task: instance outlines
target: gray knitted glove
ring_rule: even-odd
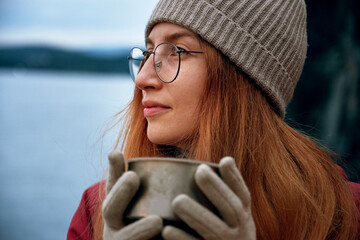
[[[149,239],[161,232],[163,226],[162,223],[162,219],[158,216],[148,216],[128,225],[124,226],[123,218],[123,214],[127,206],[139,187],[140,182],[138,177],[135,172],[129,171],[124,173],[124,160],[123,155],[119,152],[113,152],[109,154],[110,171],[109,171],[110,175],[106,185],[106,197],[103,203],[102,210],[104,221],[104,225],[103,240],[144,240]]]
[[[180,195],[173,200],[172,205],[174,211],[182,220],[199,234],[205,240],[256,240],[256,230],[251,211],[251,202],[250,193],[241,175],[236,166],[234,159],[230,157],[226,157],[220,160],[219,168],[222,179],[214,173],[207,165],[201,164],[197,169],[195,176],[195,180],[198,186],[218,210],[223,220],[186,195]],[[170,226],[166,226],[162,232],[163,238],[167,240],[196,240],[193,236],[177,228]]]

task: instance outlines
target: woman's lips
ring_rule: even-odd
[[[149,108],[144,108],[144,115],[145,117],[149,117],[163,112],[166,111],[167,111],[171,108],[157,107],[153,107]]]
[[[156,115],[167,111],[171,109],[171,108],[165,105],[152,101],[143,101],[142,103],[144,107],[144,117],[148,117]]]

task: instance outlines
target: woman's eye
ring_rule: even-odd
[[[178,53],[181,55],[186,55],[190,53],[186,50],[180,47],[178,47],[178,51],[179,49]]]
[[[176,47],[180,50],[178,51],[185,52],[187,51],[183,48],[178,46]]]

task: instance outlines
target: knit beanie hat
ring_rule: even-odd
[[[145,35],[149,35],[154,25],[160,22],[169,22],[183,26],[195,32],[225,55],[249,76],[264,92],[275,110],[280,116],[284,118],[286,105],[290,102],[296,84],[300,77],[306,56],[307,46],[306,19],[306,8],[304,0],[160,0],[153,12],[147,25]]]

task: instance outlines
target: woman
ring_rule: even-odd
[[[124,173],[124,159],[145,156],[175,156],[220,163],[220,177],[215,176],[205,165],[200,165],[195,174],[196,183],[220,211],[221,219],[197,204],[189,197],[181,195],[174,199],[172,210],[204,239],[357,239],[358,213],[355,203],[359,195],[359,185],[349,184],[331,159],[329,153],[319,147],[307,137],[289,127],[282,119],[302,70],[307,47],[305,3],[301,0],[230,0],[226,1],[202,0],[161,0],[153,12],[146,29],[146,52],[134,49],[130,55],[131,71],[136,86],[134,97],[127,111],[127,126],[124,133],[123,156],[116,151],[109,155],[110,175],[105,188],[105,182],[98,183],[86,191],[69,229],[68,239],[137,239],[149,239],[161,233],[164,239],[196,239],[190,234],[171,226],[163,226],[161,218],[157,216],[149,216],[128,225],[122,221],[123,212],[139,186],[139,178],[131,171]],[[119,137],[116,146],[120,145]]]

